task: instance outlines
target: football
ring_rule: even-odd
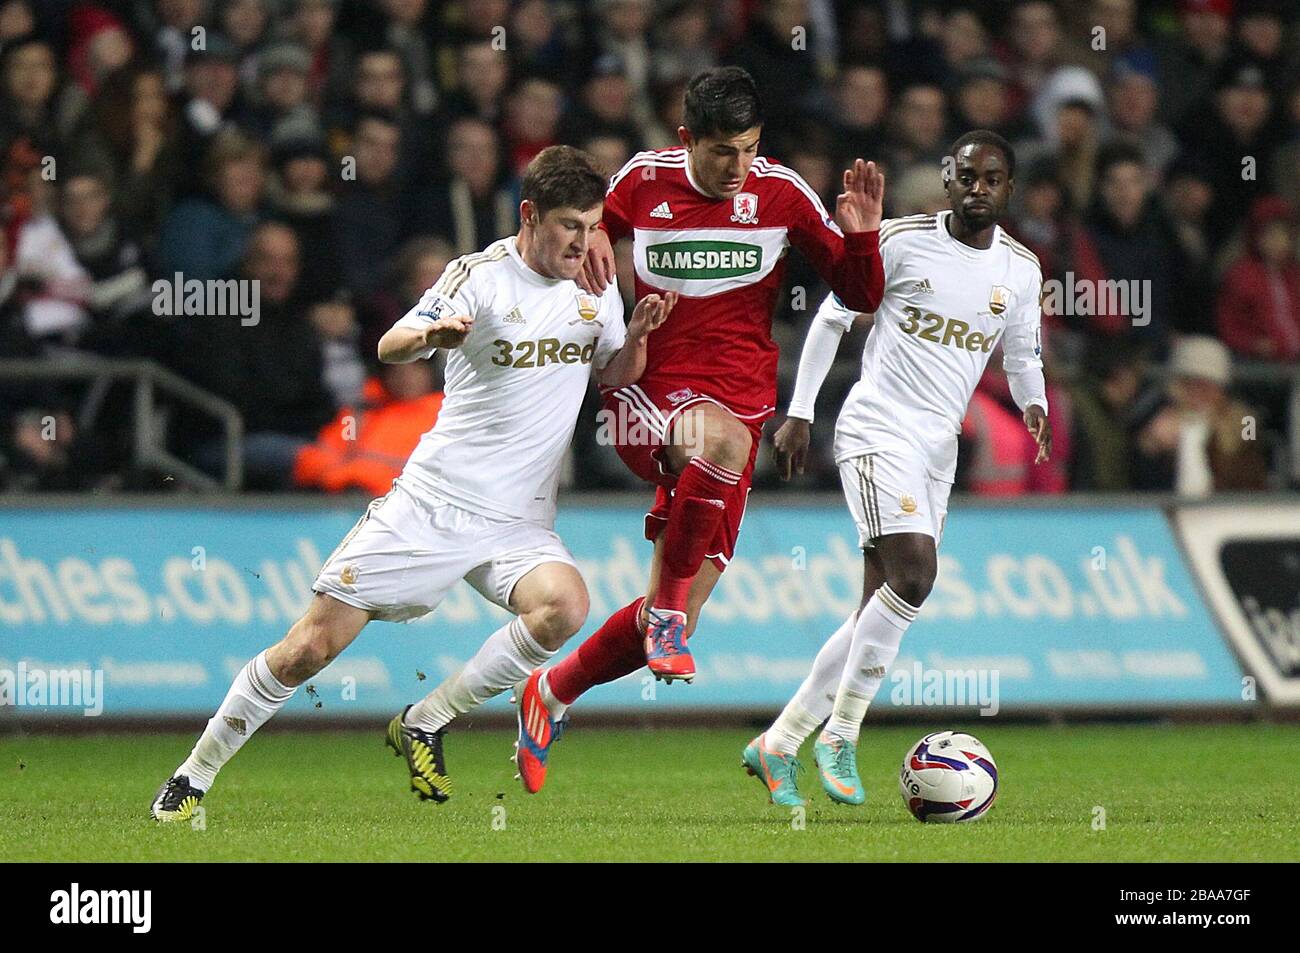
[[[902,797],[909,811],[920,821],[946,823],[971,821],[982,817],[992,805],[997,795],[999,781],[997,768],[992,756],[984,744],[970,734],[948,731],[927,734],[909,750],[903,761],[899,780]]]

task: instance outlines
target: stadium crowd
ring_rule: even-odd
[[[437,363],[379,367],[375,342],[454,258],[517,230],[518,174],[539,150],[559,141],[583,147],[611,174],[638,150],[676,145],[684,82],[703,66],[735,62],[757,77],[768,115],[761,152],[794,167],[832,208],[842,168],[857,155],[885,166],[887,216],[946,209],[939,169],[950,141],[969,128],[995,129],[1017,147],[1017,190],[1006,228],[1038,254],[1046,281],[1066,291],[1046,301],[1044,342],[1057,452],[1048,466],[1033,467],[1034,451],[994,359],[965,421],[959,488],[986,495],[1141,490],[1199,492],[1293,486],[1286,434],[1294,370],[1300,357],[1300,272],[1296,228],[1300,188],[1300,6],[1292,0],[988,0],[984,3],[857,0],[0,0],[0,358],[148,357],[232,403],[243,415],[249,488],[383,491],[441,404]],[[0,489],[163,489],[180,485],[161,470],[132,466],[133,404],[120,384],[89,405],[85,385],[0,378]],[[260,318],[158,314],[154,281],[258,278]],[[817,451],[800,486],[838,488],[829,445],[835,412],[856,375],[867,319],[845,341],[818,406]],[[827,290],[795,252],[774,325],[788,394],[805,326]],[[157,426],[174,453],[217,475],[224,465],[220,431],[188,405],[163,403]],[[568,480],[579,488],[626,487],[633,480],[597,435],[595,395],[583,413]],[[1081,302],[1072,288],[1128,287],[1132,300]],[[631,294],[630,260],[623,261],[621,288]]]

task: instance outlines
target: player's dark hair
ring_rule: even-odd
[[[521,186],[521,197],[530,201],[538,208],[539,217],[556,208],[572,208],[584,211],[602,203],[606,190],[606,180],[596,168],[592,159],[587,153],[567,145],[555,145],[544,149],[534,157],[525,170]]]
[[[1002,152],[1007,168],[1007,179],[1014,179],[1015,173],[1016,159],[1014,151],[1010,144],[1004,137],[993,131],[981,129],[967,132],[954,141],[947,154],[954,159],[961,150],[970,144],[993,147]]]
[[[687,85],[684,98],[684,125],[695,138],[717,136],[732,137],[764,123],[762,107],[756,84],[750,74],[741,67],[729,66],[706,69],[692,77]]]

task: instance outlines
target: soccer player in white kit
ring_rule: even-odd
[[[601,222],[606,183],[585,154],[564,145],[542,150],[522,177],[519,233],[451,262],[438,282],[380,339],[379,358],[386,363],[407,363],[447,349],[445,397],[437,422],[422,438],[390,492],[374,502],[319,570],[311,605],[283,639],[246,664],[191,753],[162,786],[151,805],[151,816],[162,822],[187,819],[227,761],[304,683],[331,662],[371,620],[408,621],[433,611],[453,585],[463,578],[488,599],[514,613],[462,669],[390,723],[387,742],[407,761],[412,789],[423,799],[446,801],[451,789],[442,753],[443,728],[456,716],[524,680],[582,626],[588,611],[588,592],[569,552],[553,529],[560,467],[594,368],[599,384],[622,387],[635,382],[644,368],[647,335],[664,321],[676,297],[649,295],[639,302],[627,327],[616,286],[597,296],[585,292],[572,280],[581,273],[590,236]]]
[[[795,782],[799,746],[821,723],[827,722],[813,749],[819,777],[828,796],[841,803],[859,804],[866,800],[855,758],[861,722],[934,582],[949,493],[954,479],[960,429],[970,399],[994,348],[1000,343],[1011,392],[1038,447],[1037,463],[1049,458],[1051,446],[1040,343],[1041,268],[1035,256],[996,225],[1012,194],[1015,157],[1009,144],[995,133],[978,129],[957,139],[942,174],[952,210],[883,221],[879,234],[886,289],[864,348],[861,377],[847,398],[835,428],[834,453],[866,562],[861,608],[846,620],[818,653],[811,672],[774,724],[745,748],[744,765],[764,782],[774,803],[787,806],[803,804]],[[808,331],[787,420],[775,436],[778,467],[785,479],[804,465],[815,398],[854,315],[828,295]]]

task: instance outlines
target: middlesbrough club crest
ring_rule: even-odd
[[[742,224],[757,224],[758,197],[755,193],[745,192],[740,192],[733,198],[733,214],[730,221]]]

